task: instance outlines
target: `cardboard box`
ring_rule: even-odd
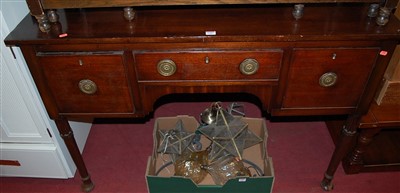
[[[170,160],[169,156],[157,153],[158,146],[160,142],[160,138],[157,134],[158,130],[167,130],[173,128],[178,120],[181,119],[186,130],[194,132],[198,127],[198,122],[194,117],[186,116],[178,116],[176,117],[164,117],[156,119],[154,131],[153,133],[154,137],[153,155],[149,157],[146,172],[146,177],[149,193],[156,193],[218,193],[269,193],[272,191],[274,179],[274,173],[272,159],[268,156],[266,151],[267,133],[266,125],[264,120],[259,118],[241,118],[244,122],[248,123],[248,128],[263,139],[263,142],[253,146],[244,150],[243,154],[243,158],[250,161],[263,170],[264,176],[248,177],[240,177],[230,180],[222,186],[215,185],[209,173],[206,178],[200,184],[196,184],[190,179],[177,176],[173,176],[174,172],[173,164],[161,170],[159,169],[165,166]],[[203,148],[210,142],[202,135]],[[156,175],[156,171],[160,171],[158,175]]]

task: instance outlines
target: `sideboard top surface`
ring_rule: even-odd
[[[204,5],[237,4],[257,4],[296,3],[336,3],[359,2],[381,2],[378,0],[202,0],[198,1],[190,0],[170,0],[166,1],[144,0],[111,0],[113,1],[105,0],[41,0],[41,3],[44,9],[74,8],[80,8],[103,7],[114,7],[137,6],[160,6],[183,5]]]
[[[359,4],[332,4],[328,5],[310,5],[305,7],[303,19],[295,20],[292,15],[292,6],[286,5],[240,6],[215,6],[195,7],[191,6],[140,8],[136,9],[136,18],[130,22],[124,19],[122,8],[65,9],[59,9],[60,23],[52,24],[52,29],[48,34],[39,31],[36,20],[29,14],[5,40],[7,45],[42,44],[100,43],[111,43],[115,44],[124,43],[155,42],[208,42],[295,41],[324,41],[337,40],[341,41],[354,40],[400,40],[400,22],[396,17],[392,16],[389,23],[385,26],[378,26],[373,19],[367,17],[367,6]],[[64,33],[67,37],[58,37]]]

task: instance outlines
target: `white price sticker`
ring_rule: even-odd
[[[210,36],[214,36],[218,33],[215,31],[205,31],[205,35]]]

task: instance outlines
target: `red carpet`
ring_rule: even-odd
[[[119,193],[146,193],[145,171],[147,159],[152,150],[152,134],[154,118],[145,123],[131,124],[94,124],[83,154],[88,169],[96,186],[92,193],[100,192]],[[299,193],[325,192],[318,186],[330,159],[334,146],[324,122],[278,123],[267,122],[269,136],[268,147],[268,153],[273,159],[275,171],[275,181],[273,193],[284,193],[288,192]],[[335,187],[332,193],[400,193],[400,172],[372,173],[366,173],[354,175],[345,175],[340,165],[334,179]],[[80,192],[80,180],[78,176],[73,179],[64,180],[21,178],[0,178],[1,184],[0,193],[19,192],[39,193],[55,192],[71,193]],[[210,103],[169,103],[158,108],[154,113],[154,117],[171,116],[182,114],[188,114],[197,117]],[[260,111],[254,104],[244,103],[247,117],[260,117]]]

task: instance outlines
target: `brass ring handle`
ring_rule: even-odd
[[[163,76],[169,76],[173,75],[176,71],[176,65],[173,60],[168,59],[164,59],[164,60],[159,61],[157,65],[157,69],[160,75],[161,74]]]
[[[254,59],[250,58],[249,59],[245,59],[240,65],[240,72],[245,75],[250,75],[254,74],[258,71],[259,65],[258,61]]]
[[[330,87],[335,85],[337,81],[337,74],[333,72],[328,72],[326,73],[325,73],[320,77],[319,82],[320,86],[325,87]]]
[[[96,93],[97,89],[97,85],[92,80],[86,79],[84,79],[80,81],[78,85],[81,92],[87,94],[92,94]]]

